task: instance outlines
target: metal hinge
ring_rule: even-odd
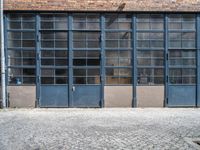
[[[105,40],[103,38],[103,34],[102,32],[100,36],[101,42]]]
[[[37,83],[40,83],[40,78],[41,77],[37,76]]]
[[[103,75],[101,75],[100,78],[101,82],[105,81],[104,80]]]
[[[35,38],[37,38],[37,42],[39,42],[39,35],[37,33],[37,37]]]
[[[37,55],[37,60],[41,59],[40,58],[40,52],[38,52]]]
[[[166,55],[166,60],[168,60],[169,59],[168,52]]]
[[[166,81],[168,84],[169,79],[168,78],[168,74],[166,77]]]

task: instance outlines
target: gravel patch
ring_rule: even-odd
[[[24,149],[35,150],[67,149],[78,150],[111,149],[115,150],[130,149],[137,149],[142,150],[146,149],[165,150],[189,150],[198,149],[184,139],[191,138],[200,138],[200,109],[194,108],[147,108],[143,109],[139,108],[124,108],[108,109],[105,108],[101,109],[9,109],[0,111],[0,150],[20,150]]]

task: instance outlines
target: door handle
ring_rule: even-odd
[[[75,86],[73,86],[72,89],[73,93],[75,90]]]

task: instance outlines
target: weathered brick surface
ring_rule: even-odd
[[[196,12],[200,11],[200,0],[4,0],[4,9],[7,10],[41,10],[48,11],[46,10],[65,11],[183,11]]]

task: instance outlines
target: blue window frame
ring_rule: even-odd
[[[133,13],[72,13],[72,26],[70,33],[72,32],[72,43],[69,42],[69,25],[68,20],[69,18],[67,13],[44,13],[38,14],[39,19],[36,23],[36,14],[30,13],[8,13],[6,19],[7,58],[8,72],[8,82],[10,85],[15,84],[19,84],[23,85],[36,83],[36,65],[37,59],[36,44],[39,39],[40,63],[38,66],[41,78],[41,84],[68,84],[68,49],[70,43],[72,45],[72,65],[74,84],[100,84],[101,66],[102,62],[99,60],[105,60],[105,67],[103,63],[103,73],[105,70],[105,85],[131,85],[133,76],[133,67],[137,67],[137,79],[138,85],[160,85],[164,84],[164,67],[165,63],[164,54],[165,44],[164,37],[166,32],[168,39],[167,44],[169,75],[169,84],[196,84],[197,68],[196,61],[197,57],[196,26],[196,14],[170,14],[166,15],[168,19],[167,25],[168,31],[166,31],[164,24],[164,14],[136,14],[136,23],[133,23]],[[137,59],[137,65],[133,66],[132,54],[136,49]],[[105,57],[101,58],[102,42],[104,42],[103,55],[105,51]],[[39,24],[39,38],[36,35],[36,28]],[[103,22],[104,32],[100,26]],[[132,38],[134,32],[136,40]],[[102,15],[105,20],[101,22]]]
[[[132,15],[130,14],[107,14],[109,15],[105,15],[105,66],[106,82],[104,82],[108,85],[128,85],[132,84],[132,33],[131,35],[132,29],[132,25],[131,27],[132,19]]]
[[[73,31],[73,41],[72,39],[73,47],[73,84],[89,85],[91,84],[95,85],[100,84],[100,66],[101,64],[100,59],[101,59],[100,55],[101,51],[100,46],[100,14],[88,13],[89,14],[81,13],[82,14],[78,13],[77,14],[73,14],[73,25],[72,23]]]
[[[193,14],[172,14],[168,15],[168,30],[169,42],[168,40],[169,48],[169,83],[172,84],[196,84],[196,32],[196,16]]]
[[[58,14],[41,14],[40,17],[40,50],[41,62],[40,66],[41,80],[41,84],[45,84],[58,85],[68,84],[68,18],[67,14],[63,14],[62,13]]]
[[[36,51],[35,38],[36,40],[35,33],[35,15],[33,14],[16,14],[18,13],[12,14],[12,13],[8,15],[7,20],[7,38],[6,36],[7,42],[7,52],[8,58],[7,62],[8,68],[8,82],[10,85],[15,84],[21,85],[26,84],[35,84],[36,82]]]
[[[161,14],[138,14],[137,17],[136,22],[137,34],[136,32],[137,42],[137,71],[138,69],[137,79],[138,85],[155,85],[164,84],[164,16]]]

